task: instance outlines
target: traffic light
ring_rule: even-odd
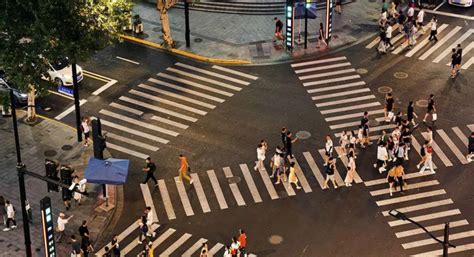
[[[100,119],[93,119],[92,122],[92,129],[93,141],[94,157],[97,159],[104,159],[103,154],[104,149],[105,151],[106,145],[106,138],[102,135]]]
[[[60,170],[61,182],[67,185],[71,185],[72,183],[72,175],[74,171],[75,170],[70,167],[62,164]],[[72,192],[69,190],[65,188],[62,188],[62,194],[63,200],[71,199],[72,197]]]
[[[58,163],[52,160],[46,159],[45,158],[45,163],[46,177],[52,179],[59,181],[58,172]],[[59,189],[57,185],[48,182],[47,184],[48,192],[55,191],[55,192],[59,192]]]

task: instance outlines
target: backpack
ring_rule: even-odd
[[[433,149],[432,146],[428,146],[426,149],[426,152],[432,154],[433,153]]]

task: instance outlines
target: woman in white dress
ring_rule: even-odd
[[[342,155],[343,156],[347,155],[347,149],[346,149],[350,142],[350,136],[345,130],[343,131],[342,131],[339,142],[340,145],[342,150],[342,154],[340,155],[339,156],[340,159]]]
[[[254,170],[257,171],[257,169],[263,169],[264,167],[264,163],[266,151],[266,147],[264,144],[260,143],[258,146],[257,150],[257,161],[255,167],[254,165]]]
[[[356,171],[356,166],[355,159],[352,151],[348,156],[349,160],[348,163],[347,172],[346,176],[344,180],[346,187],[352,186],[352,185],[354,174]]]

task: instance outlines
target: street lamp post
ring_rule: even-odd
[[[406,216],[405,214],[396,210],[391,210],[390,209],[389,214],[395,218],[401,220],[405,220],[410,222],[414,224],[420,228],[424,231],[433,239],[437,242],[443,245],[443,257],[447,257],[448,255],[448,248],[451,247],[455,248],[456,246],[450,243],[449,242],[449,222],[446,222],[445,224],[443,241],[437,238],[424,227],[422,225]]]
[[[185,35],[186,47],[189,48],[190,46],[190,33],[189,16],[189,0],[185,0],[184,4],[185,8]]]

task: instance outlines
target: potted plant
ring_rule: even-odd
[[[133,16],[133,29],[134,33],[138,34],[143,33],[143,23],[140,17],[141,16],[137,14]]]

